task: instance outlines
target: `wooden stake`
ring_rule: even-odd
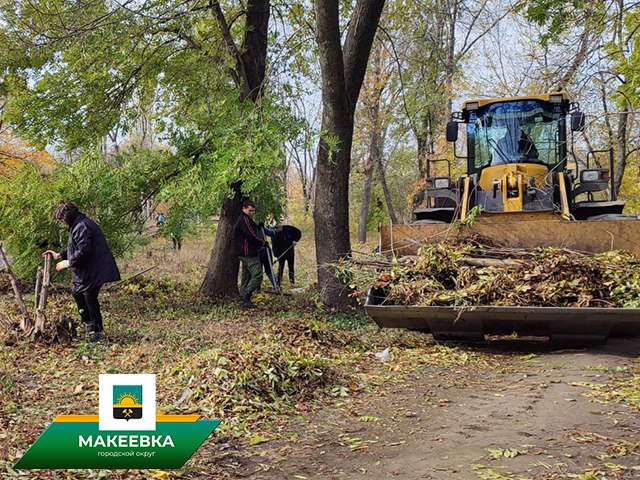
[[[39,304],[40,300],[40,293],[42,285],[43,273],[43,268],[40,266],[38,266],[36,278],[35,290],[34,301],[34,311],[38,309]]]
[[[51,255],[46,255],[44,258],[44,267],[42,270],[42,282],[41,289],[36,291],[36,296],[37,306],[35,314],[36,318],[35,333],[44,333],[46,321],[46,309],[48,293],[50,286],[50,279],[52,259]]]

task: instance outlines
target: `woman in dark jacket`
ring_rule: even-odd
[[[51,250],[46,251],[43,255],[51,255],[54,260],[63,260],[55,265],[57,271],[71,267],[73,289],[72,294],[77,306],[86,331],[89,332],[89,340],[93,342],[99,341],[102,337],[103,326],[98,295],[103,284],[120,280],[120,274],[113,255],[110,251],[103,233],[96,223],[78,210],[75,204],[68,202],[62,202],[54,213],[54,218],[66,226],[69,230],[69,234],[67,248],[58,253]]]

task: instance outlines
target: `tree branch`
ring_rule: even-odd
[[[209,5],[213,11],[222,34],[227,51],[234,61],[235,65],[235,73],[232,77],[241,91],[242,98],[248,98],[250,94],[249,84],[243,60],[239,51],[234,41],[228,24],[218,1],[210,1]]]

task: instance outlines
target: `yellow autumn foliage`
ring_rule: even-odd
[[[53,167],[55,162],[52,156],[46,150],[39,150],[31,146],[26,142],[13,134],[9,129],[0,132],[0,177],[7,178],[11,178],[19,166],[26,162],[30,162],[39,165],[43,172],[50,171]]]

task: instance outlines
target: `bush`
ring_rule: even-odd
[[[48,174],[43,173],[38,165],[25,163],[18,168],[14,177],[0,184],[0,197],[3,205],[0,210],[0,239],[6,243],[7,251],[12,255],[14,262],[13,268],[20,278],[32,278],[38,265],[42,263],[41,254],[47,248],[61,250],[67,244],[67,230],[52,218],[53,212],[62,199],[76,203],[80,209],[100,225],[115,256],[119,256],[131,247],[141,230],[143,221],[139,212],[141,202],[157,182],[159,173],[149,173],[149,166],[154,165],[160,172],[172,160],[166,153],[157,152],[153,155],[131,154],[122,167],[105,162],[101,156],[94,154],[86,155],[70,165],[59,164]]]

